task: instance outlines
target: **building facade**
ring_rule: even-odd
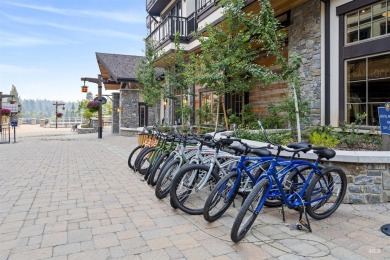
[[[302,78],[301,92],[303,96],[310,101],[310,121],[312,125],[327,124],[337,126],[344,122],[350,124],[365,114],[363,125],[368,127],[378,125],[377,107],[390,100],[390,0],[279,0],[270,0],[276,16],[287,29],[287,47],[284,52],[286,56],[293,52],[303,57],[303,64],[299,72]],[[169,54],[174,48],[174,35],[178,31],[182,48],[188,52],[198,51],[201,44],[190,34],[196,30],[202,30],[206,24],[216,25],[223,20],[222,11],[213,0],[146,0],[148,37],[153,42],[155,50]],[[261,88],[255,87],[243,96],[235,95],[225,95],[225,105],[238,114],[244,104],[251,104],[255,113],[265,113],[268,103],[277,102],[285,96],[288,90],[286,82],[277,82]],[[218,104],[215,95],[206,89],[195,86],[195,97],[188,97],[194,108],[200,109],[206,103],[213,112]],[[259,1],[247,0],[245,10],[259,13]],[[271,64],[267,57],[259,57],[259,63],[265,65]],[[175,112],[168,112],[172,119]]]
[[[143,87],[138,82],[136,78],[136,72],[138,64],[145,57],[139,56],[118,54],[96,53],[96,57],[106,90],[110,90],[117,91],[112,95],[113,105],[113,133],[119,133],[122,135],[127,135],[132,133],[136,128],[151,125],[156,122],[156,115],[155,109],[147,106],[143,99],[142,95],[139,90]]]

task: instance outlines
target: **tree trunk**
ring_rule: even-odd
[[[223,111],[224,115],[224,119],[226,128],[227,131],[228,129],[228,123],[226,110],[225,103],[225,99],[223,99],[222,104]]]

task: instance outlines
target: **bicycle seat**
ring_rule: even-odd
[[[265,149],[259,148],[251,148],[249,152],[254,154],[260,157],[270,156],[272,155],[271,151]]]
[[[197,140],[191,139],[187,139],[187,144],[196,144],[199,142]]]
[[[301,151],[303,152],[306,152],[311,150],[311,148],[310,144],[309,144],[305,142],[301,142],[297,143],[291,143],[286,146],[289,148],[296,149],[300,149],[307,148]]]
[[[272,153],[268,150],[260,148],[248,148],[250,153],[254,154],[260,157],[266,156],[270,156]],[[240,146],[230,146],[230,148],[236,152],[241,153],[239,154],[244,154],[246,150],[246,147],[242,145],[238,145]]]
[[[329,160],[330,159],[334,157],[335,157],[336,153],[334,150],[330,149],[324,149],[322,150],[314,150],[313,152],[319,156],[319,157],[324,158]]]

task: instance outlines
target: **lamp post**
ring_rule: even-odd
[[[56,119],[56,128],[57,130],[58,120],[57,114],[58,112],[58,106],[62,106],[61,105],[63,106],[63,110],[65,110],[65,106],[64,108],[65,104],[63,103],[58,103],[58,101],[56,101],[53,105],[57,106],[56,107],[56,113],[55,111]]]
[[[81,78],[81,81],[86,81],[94,83],[98,85],[98,101],[99,105],[98,116],[98,138],[102,138],[102,86],[103,80],[101,75],[99,73],[98,78],[89,78],[87,77]]]

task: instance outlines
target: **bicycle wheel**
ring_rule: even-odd
[[[138,164],[136,167],[139,173],[143,175],[146,173],[151,164],[151,162],[152,156],[156,149],[157,148],[153,147],[145,151],[141,154],[139,159]]]
[[[172,180],[174,176],[180,167],[180,160],[178,159],[174,159],[165,166],[160,173],[160,175],[157,181],[155,189],[155,194],[157,198],[162,199],[166,197],[169,193]]]
[[[167,160],[170,154],[171,153],[167,152],[165,153],[160,155],[159,158],[157,158],[150,171],[149,177],[147,181],[149,185],[154,186],[156,185],[158,178],[162,168],[163,168],[165,160]]]
[[[264,203],[267,196],[267,192],[269,184],[269,180],[265,178],[255,185],[253,189],[249,194],[242,206],[233,224],[231,232],[231,238],[233,242],[239,242],[246,234],[248,232],[255,221]],[[260,204],[260,208],[258,212],[256,210]]]
[[[240,180],[238,180],[238,175],[237,171],[233,171],[218,181],[218,182],[211,192],[206,201],[203,212],[204,219],[207,221],[212,222],[216,220],[222,216],[230,206],[234,200],[238,192],[240,185]],[[231,192],[234,187],[233,193]]]
[[[154,152],[150,158],[149,163],[149,165],[144,175],[144,179],[146,182],[149,178],[151,171],[151,170],[161,155],[161,150],[158,150]],[[148,183],[149,185],[149,182]]]
[[[313,201],[306,206],[306,210],[309,215],[313,218],[318,220],[326,218],[330,216],[334,212],[335,212],[341,203],[346,193],[347,181],[345,172],[340,168],[332,166],[322,169],[322,177],[319,173],[315,175],[310,182],[306,192],[305,200],[308,202]],[[324,196],[328,196],[323,199],[319,199]],[[320,200],[315,201],[316,199]]]
[[[135,147],[130,154],[128,160],[128,166],[133,170],[135,170],[134,164],[137,157],[142,150],[143,147],[144,149],[144,145],[140,145],[136,147]]]
[[[206,180],[209,169],[207,165],[191,164],[185,166],[181,168],[172,181],[170,191],[170,195],[172,200],[177,207],[184,212],[193,215],[198,215],[203,214],[203,210],[205,202],[211,191],[217,182],[220,178],[213,170],[210,175]],[[203,184],[203,186],[199,186]]]
[[[138,169],[141,157],[143,157],[144,153],[145,153],[149,150],[154,148],[152,147],[144,147],[139,153],[134,162],[134,170],[137,171],[138,171]]]

